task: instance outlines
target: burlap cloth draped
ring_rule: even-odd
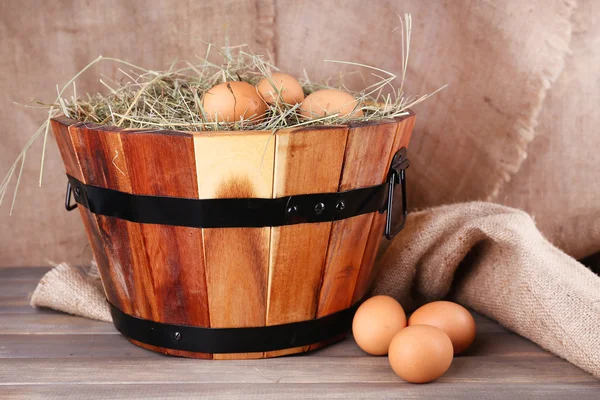
[[[600,374],[600,277],[549,243],[540,233],[529,215],[521,211],[492,203],[474,202],[434,208],[410,214],[405,228],[391,243],[383,253],[373,293],[392,295],[409,311],[422,303],[450,296],[462,304],[498,321],[505,326],[599,378]],[[97,277],[67,264],[61,264],[45,275],[31,297],[31,305],[52,308],[73,314],[110,322],[110,313]]]

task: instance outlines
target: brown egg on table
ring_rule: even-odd
[[[361,109],[357,108],[358,102],[352,95],[346,92],[333,89],[323,89],[314,92],[307,96],[302,103],[300,109],[300,114],[307,118],[313,119],[336,114],[341,117],[349,116],[354,117],[359,117],[364,114]]]
[[[222,83],[215,86],[208,90],[203,97],[202,104],[205,116],[209,121],[228,122],[237,122],[241,119],[254,121],[262,118],[266,112],[267,106],[258,93],[255,87],[246,82],[232,81]]]
[[[395,335],[390,344],[388,358],[393,371],[401,378],[412,383],[424,383],[432,381],[443,375],[450,367],[453,357],[453,346],[448,336],[441,329],[427,325],[414,325],[401,330]]]
[[[364,351],[372,355],[383,355],[387,354],[390,343],[395,334],[402,329],[406,327],[406,315],[401,305],[394,299],[388,296],[374,296],[363,303],[356,312],[353,321],[352,329],[354,338],[359,347]]]
[[[301,85],[295,78],[290,75],[282,73],[274,73],[268,78],[266,77],[261,80],[256,87],[260,95],[264,100],[266,102],[270,104],[283,103],[292,105],[303,102],[305,96]]]
[[[452,342],[454,349],[454,354],[459,354],[468,348],[474,340],[476,332],[476,328],[474,318],[468,310],[459,304],[447,301],[437,301],[423,305],[410,316],[408,326],[425,324],[437,327],[444,331],[449,337]]]

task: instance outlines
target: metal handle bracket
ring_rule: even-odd
[[[65,202],[65,207],[67,211],[71,211],[78,207],[78,205],[76,202],[72,204],[71,203],[71,199],[72,189],[71,184],[72,183],[68,182],[66,191]]]
[[[406,148],[402,148],[394,155],[389,173],[388,174],[388,189],[387,208],[385,230],[385,235],[386,239],[391,240],[404,228],[408,211],[407,207],[406,190],[406,177],[405,170],[409,167],[410,163],[407,157],[407,152]],[[397,184],[401,184],[402,198],[402,219],[399,225],[394,229],[392,229],[394,189]]]

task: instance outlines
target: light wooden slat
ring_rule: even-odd
[[[142,349],[129,343],[126,338],[120,335],[54,334],[22,335],[3,335],[0,341],[0,358],[59,358],[63,357],[76,358],[117,357],[150,358],[158,358],[165,359],[162,355]],[[517,357],[553,357],[550,353],[546,352],[535,344],[515,334],[508,333],[492,333],[478,336],[472,346],[459,357],[476,357],[499,356],[512,358]],[[343,341],[310,353],[311,357],[338,357],[342,358],[365,357],[366,355],[356,344],[352,338],[349,337]]]
[[[369,289],[375,274],[374,272],[375,262],[379,246],[383,237],[386,217],[386,213],[374,215],[363,257],[353,297],[353,301],[357,301],[363,297]],[[398,127],[387,164],[390,165],[396,151],[404,147],[408,147],[415,121],[415,116],[412,112],[411,115],[397,119],[398,123]]]
[[[0,340],[0,359],[11,358],[25,358],[29,359],[50,358],[79,358],[83,359],[90,358],[109,358],[113,357],[150,358],[155,360],[165,359],[164,355],[141,348],[132,344],[123,336],[119,334],[86,334],[78,333],[66,334],[37,334],[27,335],[23,334],[9,335],[1,335]]]
[[[317,317],[322,317],[349,307],[352,303],[354,291],[373,218],[373,214],[366,214],[347,219],[334,222],[332,226],[318,308]],[[380,184],[384,182],[389,170],[389,158],[397,128],[397,122],[392,120],[384,123],[379,121],[375,124],[351,126],[348,134],[342,175],[338,190],[341,192]]]
[[[75,333],[80,334],[118,334],[112,323],[97,321],[68,315],[56,312],[48,313],[41,313],[37,312],[29,314],[4,314],[0,316],[0,335],[11,334],[71,334]]]
[[[210,320],[210,326],[217,328],[265,326],[266,320],[267,284],[269,264],[270,227],[263,228],[214,228],[202,230],[203,234]],[[233,132],[199,133],[194,136],[194,141],[199,198],[271,198],[273,190],[274,147],[275,139],[271,131]],[[235,354],[213,354],[214,359],[247,358],[262,358],[264,352]]]
[[[573,398],[580,400],[598,400],[598,385],[592,383],[573,385],[548,383],[543,385],[529,384],[508,385],[502,384],[483,385],[476,383],[439,383],[423,385],[414,385],[402,382],[396,383],[360,383],[298,384],[264,383],[242,384],[204,384],[200,385],[176,383],[172,384],[113,384],[109,385],[95,384],[78,385],[10,386],[0,387],[0,394],[5,399],[43,399],[54,398],[79,400],[84,399],[113,399],[117,398],[138,399],[193,398],[226,399],[289,400],[313,398],[318,399],[386,399],[391,398],[414,399],[478,399],[503,400],[508,397],[518,399],[562,400]]]
[[[231,360],[220,362],[165,357],[160,363],[150,359],[142,364],[139,359],[119,358],[71,359],[67,358],[45,359],[3,359],[0,365],[0,384],[78,384],[183,383],[307,383],[346,383],[358,382],[397,383],[401,381],[391,369],[386,357],[354,357],[351,362],[340,362],[340,358],[302,356],[304,357],[286,357],[269,360]],[[581,371],[576,367],[557,358],[509,359],[505,357],[456,357],[446,374],[437,380],[441,383],[457,382],[485,382],[489,384],[566,383],[599,383],[594,377]]]
[[[332,222],[293,225],[271,228],[271,234],[267,318],[267,326],[311,319],[315,318],[318,299],[318,290],[322,276]],[[303,194],[332,192],[338,189],[348,131],[346,127],[326,129],[313,129],[283,130],[276,133],[274,186],[273,196],[278,197]],[[306,350],[305,346],[276,352],[268,352],[267,356],[297,353]]]

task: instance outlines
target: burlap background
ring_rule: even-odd
[[[572,0],[512,0],[499,3],[474,1],[373,1],[367,5],[359,0],[306,2],[280,0],[179,2],[141,1],[112,1],[104,2],[19,0],[0,2],[0,109],[4,139],[0,148],[0,174],[4,174],[31,133],[43,120],[43,114],[11,104],[36,98],[53,100],[56,83],[64,83],[88,62],[100,55],[119,57],[152,68],[164,67],[175,58],[191,58],[204,50],[201,40],[220,42],[226,29],[232,43],[248,43],[258,51],[270,51],[280,66],[291,73],[300,74],[303,67],[315,78],[337,72],[341,66],[324,63],[323,59],[352,60],[400,73],[400,35],[391,31],[398,25],[394,12],[412,12],[414,21],[408,87],[410,93],[422,94],[447,83],[450,88],[417,109],[418,122],[411,146],[410,204],[419,207],[470,199],[493,199],[505,180],[518,171],[534,133],[541,131],[553,150],[545,151],[543,142],[535,142],[527,172],[497,198],[532,211],[547,234],[578,257],[600,249],[596,222],[588,216],[598,208],[598,195],[596,154],[587,154],[598,139],[596,128],[600,114],[592,110],[599,84],[595,73],[599,68],[598,27],[590,23],[598,12],[598,2],[582,0],[578,10]],[[0,265],[40,265],[47,259],[83,264],[91,258],[78,214],[67,214],[63,208],[65,174],[54,142],[49,143],[44,186],[37,188],[40,145],[35,146],[28,156],[14,217],[8,218],[8,205],[1,207]],[[95,69],[79,82],[78,91],[98,89]],[[563,68],[566,56],[569,74],[562,90],[552,87]],[[577,12],[573,53],[569,55],[573,12]],[[350,86],[364,86],[360,75],[349,76]],[[538,115],[543,105],[544,119],[536,130]],[[544,104],[549,87],[553,98]]]
[[[578,259],[600,250],[600,114],[597,109],[600,104],[600,1],[578,1],[578,7],[573,18],[573,34],[570,46],[571,54],[567,57],[564,71],[549,92],[539,119],[540,124],[536,129],[536,137],[528,149],[529,156],[518,173],[499,195],[497,200],[513,207],[521,208],[532,214],[541,230],[560,248]]]

